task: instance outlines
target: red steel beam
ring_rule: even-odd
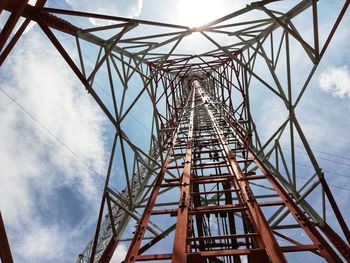
[[[15,27],[25,8],[27,6],[28,0],[18,0],[11,3],[13,7],[11,14],[2,30],[0,34],[0,51],[4,48],[5,44],[10,36],[11,33]],[[8,6],[4,7],[7,8]],[[10,3],[11,2],[7,3],[10,4]]]
[[[145,231],[150,219],[151,214],[159,192],[161,187],[161,184],[164,178],[171,156],[172,156],[179,130],[179,127],[174,131],[170,149],[169,149],[161,169],[158,175],[155,183],[143,213],[140,219],[137,227],[132,241],[126,256],[124,263],[128,263],[135,262],[138,255],[139,251],[144,235]],[[186,104],[181,115],[181,118],[184,114],[186,109],[186,105],[187,105],[191,102],[190,97],[187,100]]]
[[[259,242],[262,247],[266,249],[267,254],[276,262],[287,262],[279,245],[271,229],[268,224],[266,219],[257,201],[254,196],[249,184],[247,180],[239,180],[241,179],[245,179],[246,175],[242,172],[240,167],[235,158],[234,154],[228,145],[225,138],[223,137],[221,129],[218,127],[212,114],[209,110],[207,105],[206,105],[208,112],[213,124],[216,133],[220,139],[222,147],[225,152],[225,158],[229,163],[234,172],[236,179],[236,184],[240,189],[242,194],[245,196],[246,200],[242,200],[247,208],[251,218],[262,238],[258,238]],[[213,103],[210,99],[209,103],[212,104]],[[208,97],[204,100],[208,101]]]
[[[192,151],[192,147],[193,139],[192,137],[193,133],[194,109],[195,105],[195,97],[199,95],[197,95],[197,91],[194,86],[192,89],[192,94],[190,115],[188,135],[186,147],[185,160],[181,183],[180,198],[180,204],[178,209],[173,250],[172,263],[181,263],[186,261],[187,237],[189,225],[189,208],[191,204],[190,202],[191,182],[190,183],[191,177]]]
[[[13,260],[9,244],[8,239],[6,233],[5,227],[1,213],[1,210],[0,213],[0,256],[2,263],[13,263]]]

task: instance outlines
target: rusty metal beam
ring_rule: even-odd
[[[5,227],[2,216],[1,211],[0,212],[0,256],[2,263],[13,263],[12,253],[11,252],[7,236],[6,232]]]

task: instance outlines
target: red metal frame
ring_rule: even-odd
[[[5,227],[1,213],[0,211],[0,258],[2,262],[3,263],[13,263],[13,260],[9,244],[6,232]]]
[[[174,41],[175,45],[160,61],[138,58],[149,67],[149,79],[144,86],[143,92],[153,83],[156,87],[153,95],[155,107],[164,99],[165,111],[155,111],[156,117],[160,124],[160,148],[168,150],[139,222],[124,262],[149,261],[170,259],[174,262],[206,262],[206,258],[214,262],[223,262],[227,260],[240,263],[242,254],[248,257],[248,262],[287,262],[284,253],[309,251],[324,258],[329,262],[342,262],[342,258],[350,262],[350,232],[323,175],[318,173],[320,183],[347,241],[343,240],[325,221],[317,224],[309,218],[301,207],[276,177],[251,145],[252,130],[250,117],[247,84],[247,74],[255,77],[281,99],[286,100],[284,93],[272,88],[249,67],[254,56],[248,57],[249,62],[243,65],[244,57],[243,53],[247,46],[233,50],[222,46],[206,33],[226,29],[218,20],[196,29],[181,26],[74,11],[45,8],[45,0],[38,0],[35,6],[29,5],[27,0],[4,1],[0,7],[12,13],[0,35],[0,64],[1,66],[30,22],[35,20],[63,58],[115,127],[120,134],[120,124],[133,105],[119,119],[113,115],[94,90],[91,84],[95,74],[104,63],[109,63],[109,57],[126,33],[141,24],[166,27],[183,31],[164,34],[172,38],[159,45]],[[262,1],[251,5],[229,16],[233,16],[256,9],[264,11],[274,22],[255,39],[266,41],[264,33],[278,26],[284,28],[287,41],[289,35],[295,38],[303,47],[315,66],[309,77],[309,81],[346,11],[350,1],[346,0],[344,5],[323,47],[319,48],[317,17],[317,2],[303,3],[291,10],[285,17],[291,19],[302,9],[311,6],[313,14],[314,48],[309,44],[282,19],[265,7],[270,1]],[[72,59],[54,34],[52,28],[78,38],[83,33],[85,38],[97,45],[103,46],[108,42],[105,54],[98,62],[90,76],[86,76]],[[286,207],[296,222],[296,226],[310,238],[312,244],[304,244],[271,228],[262,207]],[[201,55],[183,56],[176,58],[170,56],[183,37],[198,31],[219,49]],[[112,20],[122,23],[117,26],[109,26],[93,29],[82,29],[62,19],[57,15],[68,15]],[[143,246],[151,216],[168,215],[177,219],[175,224]],[[106,202],[112,222],[111,204],[108,186],[108,175],[89,261],[94,262],[101,225]],[[180,190],[178,204],[168,209],[156,209],[157,198],[163,189]],[[150,248],[174,231],[173,253],[155,254],[143,254]],[[276,200],[261,201],[253,189],[255,181],[265,181],[275,193]],[[0,229],[1,259],[5,262],[13,262],[0,213]],[[111,237],[98,262],[109,262],[120,240]],[[121,32],[107,41],[88,34],[93,31],[121,27]],[[212,215],[222,221],[218,228],[222,233],[211,235],[210,222]],[[299,127],[291,107],[291,129]],[[20,17],[26,18],[23,23],[11,38],[14,29]],[[295,245],[281,246],[277,241],[278,236]],[[166,173],[175,170],[181,176],[168,178]],[[177,164],[176,154],[182,154],[183,164]],[[156,45],[154,43],[143,51],[144,55]],[[238,231],[238,220],[243,226],[243,234]],[[306,148],[311,152],[305,138],[301,136]],[[238,92],[240,98],[232,97],[233,90]],[[247,170],[250,165],[255,165],[254,171]],[[299,102],[302,91],[294,106]],[[115,227],[112,223],[113,232],[115,236]]]

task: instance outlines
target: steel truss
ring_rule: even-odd
[[[185,26],[45,7],[46,0],[38,0],[33,7],[23,0],[1,2],[0,8],[11,13],[0,35],[0,64],[1,66],[30,22],[35,20],[113,125],[115,132],[108,170],[94,237],[78,257],[76,262],[109,262],[117,246],[123,242],[129,246],[125,262],[167,260],[179,262],[242,262],[245,256],[249,262],[286,262],[286,252],[310,252],[330,262],[350,261],[350,232],[302,129],[295,112],[350,2],[346,0],[326,38],[320,38],[318,10],[323,1],[300,1],[285,9],[277,1],[258,1],[198,28],[190,28]],[[251,112],[250,91],[253,86],[263,87],[285,106],[289,116],[269,138],[261,140]],[[145,147],[127,132],[133,111],[146,100],[151,106],[149,145]],[[297,47],[304,54],[306,62],[311,65],[300,88],[293,83],[292,54]],[[299,182],[295,146],[298,139],[301,143],[314,170],[304,185]],[[203,53],[190,54],[181,47],[184,41],[195,33],[213,47]],[[295,22],[300,16],[304,18],[312,33],[311,40],[300,32]],[[322,208],[315,208],[307,201],[311,193],[319,193],[322,200]],[[112,177],[119,177],[125,176],[125,189],[116,189]],[[105,26],[92,27],[86,22],[87,18],[110,22]],[[333,213],[331,220],[337,222],[337,232],[325,216],[327,206]],[[61,36],[70,37],[75,48],[70,51]],[[309,238],[301,240],[292,232],[296,228]],[[121,172],[117,174],[112,167],[118,158]],[[109,87],[107,92],[100,88],[96,81],[106,80],[103,86]],[[93,63],[89,57],[93,48],[97,55]],[[15,27],[21,16],[24,20],[15,33]],[[281,146],[288,144],[290,159]],[[127,227],[136,223],[135,231],[131,234]],[[133,87],[136,78],[140,88]],[[164,247],[172,249],[164,254]],[[168,202],[160,201],[164,195]],[[127,101],[132,91],[132,101]],[[131,164],[129,158],[131,152],[133,157]],[[281,245],[281,239],[289,245]]]

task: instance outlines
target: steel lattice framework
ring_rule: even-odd
[[[127,245],[128,251],[124,262],[146,261],[199,262],[287,262],[287,253],[296,252],[310,253],[329,262],[350,262],[350,232],[295,114],[296,109],[339,24],[345,13],[350,1],[345,1],[327,36],[319,27],[318,10],[323,1],[292,1],[287,9],[285,2],[268,0],[251,3],[243,8],[200,27],[192,28],[185,26],[45,7],[46,0],[38,0],[33,7],[23,0],[1,2],[0,8],[11,13],[0,35],[0,65],[2,64],[30,22],[35,20],[113,125],[115,132],[95,234],[75,262],[109,262],[117,246],[123,243]],[[251,90],[254,85],[266,90],[278,101],[283,103],[288,118],[267,138],[261,140],[252,115]],[[145,103],[152,110],[148,117],[151,129],[147,134],[150,141],[146,144],[130,134],[131,114]],[[313,169],[305,183],[300,183],[296,160],[298,155],[295,149],[297,142],[302,146]],[[293,55],[298,52],[310,66],[303,74],[302,83],[294,84]],[[194,54],[182,46],[194,35],[201,36],[201,44],[209,49]],[[316,193],[322,201],[321,207],[314,207],[307,199]],[[90,27],[87,18],[108,22],[102,26]],[[308,28],[306,35],[298,29],[297,22],[300,17]],[[63,36],[74,41],[75,50],[67,49]],[[122,188],[114,183],[116,177],[125,179]],[[103,91],[96,82],[103,79],[108,91]],[[11,262],[11,253],[4,253],[2,262]],[[24,20],[15,32],[14,27],[22,16]],[[326,219],[326,209],[330,209],[333,217]],[[95,51],[96,57],[94,63],[89,58]],[[1,238],[7,238],[1,225]],[[113,168],[115,163],[119,166],[118,172]],[[329,220],[338,224],[330,227]]]

